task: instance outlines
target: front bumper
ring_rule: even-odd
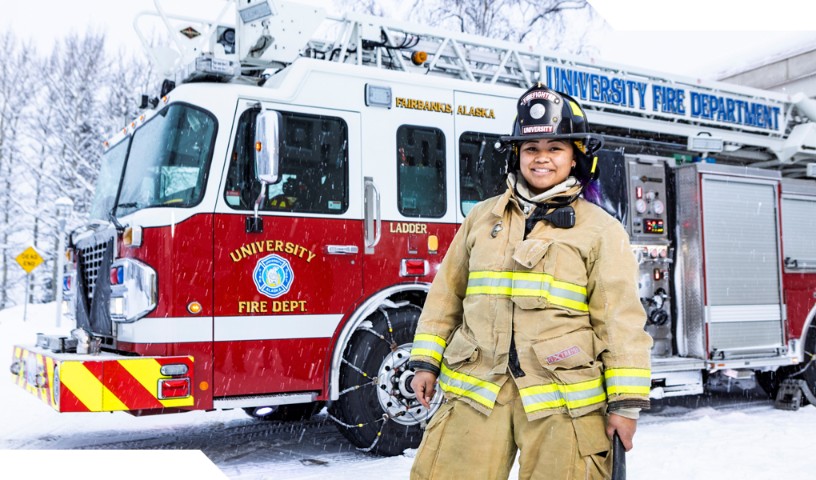
[[[192,386],[193,357],[188,356],[166,357],[132,357],[104,353],[97,355],[66,353],[56,353],[37,347],[15,346],[11,365],[12,380],[19,386],[59,412],[135,411],[169,409],[188,409],[193,406]],[[161,369],[170,365],[174,371],[185,370],[185,374],[163,375]],[[185,396],[183,389],[185,382],[188,387]]]

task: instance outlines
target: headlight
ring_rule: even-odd
[[[111,281],[111,295],[109,309],[112,320],[120,322],[133,322],[143,317],[155,308],[157,303],[157,278],[155,270],[141,262],[131,259],[120,259],[112,263],[110,275]]]

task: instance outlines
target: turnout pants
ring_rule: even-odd
[[[564,414],[558,414],[528,422],[515,382],[511,379],[503,385],[492,413],[487,417],[453,395],[441,406],[427,427],[411,470],[411,480],[478,479],[507,479],[519,450],[519,479],[571,480],[576,479],[608,479],[611,474],[612,460],[611,443],[605,432],[605,416],[600,412],[593,412],[577,419]]]

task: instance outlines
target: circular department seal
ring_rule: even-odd
[[[276,298],[289,292],[294,279],[294,273],[288,260],[276,254],[272,254],[260,259],[257,263],[253,272],[253,280],[259,292],[264,295],[271,298]]]
[[[531,107],[529,112],[530,116],[534,119],[539,119],[543,117],[546,112],[546,107],[540,103],[536,103]]]

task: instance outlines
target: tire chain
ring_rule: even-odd
[[[372,444],[367,447],[358,447],[357,450],[363,452],[370,452],[375,448],[379,441],[385,424],[392,418],[387,414],[383,414],[381,418],[362,424],[348,424],[329,414],[328,419],[334,422],[341,427],[347,429],[360,428],[369,424],[381,422],[379,431]],[[377,337],[382,341],[388,344],[390,349],[394,351],[397,347],[394,337],[394,330],[388,313],[388,309],[382,307],[377,310],[383,315],[387,328],[385,333],[391,338],[389,339],[382,334],[372,328],[364,327],[358,329],[367,332]],[[352,391],[368,386],[377,386],[378,375],[371,375],[342,357],[341,361],[360,374],[362,378],[370,380],[350,387],[348,387],[338,394],[343,395]]]

